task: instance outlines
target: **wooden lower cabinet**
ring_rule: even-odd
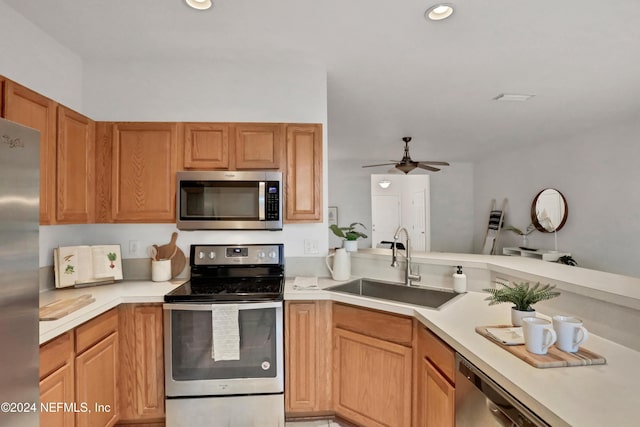
[[[412,348],[346,330],[334,328],[334,397],[336,414],[364,426],[411,426],[412,376]]]
[[[119,389],[120,411],[120,423],[163,421],[165,416],[164,399],[163,319],[162,304],[122,304],[120,308],[119,328],[120,344],[120,385]]]
[[[46,406],[48,410],[40,410],[40,426],[46,426],[75,427],[75,414],[72,410],[75,406],[74,365],[73,332],[68,332],[42,345],[40,349],[40,402]]]
[[[285,306],[285,412],[288,418],[331,414],[333,410],[332,392],[331,345],[331,301],[286,301]]]
[[[422,370],[420,380],[423,394],[422,415],[419,427],[455,427],[455,389],[439,371],[434,366],[428,359],[421,360]]]
[[[117,328],[117,311],[112,310],[85,324],[76,329],[76,346],[78,353],[75,360],[76,402],[87,405],[89,411],[76,413],[76,426],[81,427],[104,427],[116,425],[119,415],[118,388],[118,333],[116,329],[107,328],[112,324],[114,315]],[[78,349],[80,342],[87,341],[100,338],[81,352]],[[105,333],[109,334],[104,337],[100,337]]]
[[[455,427],[455,352],[421,324],[417,329],[416,358],[416,371],[417,385],[415,391],[416,395],[415,422],[416,427]]]

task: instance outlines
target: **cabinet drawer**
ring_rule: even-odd
[[[428,358],[439,371],[443,373],[452,384],[455,382],[455,352],[445,343],[424,326],[420,325],[418,330],[419,350],[420,358]]]
[[[74,357],[73,338],[73,332],[70,331],[51,340],[40,346],[40,379],[41,379],[63,366]]]
[[[76,343],[76,354],[80,354],[88,348],[99,341],[117,330],[118,324],[118,312],[115,308],[77,327],[75,331],[76,335],[75,339]]]
[[[366,309],[358,308],[341,304],[334,304],[333,313],[334,326],[399,344],[409,347],[412,345],[412,320],[407,317]]]

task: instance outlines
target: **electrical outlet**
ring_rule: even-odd
[[[132,255],[139,255],[139,248],[140,244],[138,240],[130,240],[129,243],[129,254]]]
[[[318,240],[312,239],[305,239],[304,242],[304,253],[307,254],[317,254],[319,253]]]

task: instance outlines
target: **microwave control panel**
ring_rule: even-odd
[[[271,181],[266,182],[265,201],[265,219],[268,221],[274,220],[276,221],[280,219],[280,193],[279,182]]]

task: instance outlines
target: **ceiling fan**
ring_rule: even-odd
[[[412,138],[410,137],[403,137],[402,139],[405,143],[403,159],[399,161],[395,160],[390,160],[391,163],[376,164],[363,166],[363,168],[393,165],[398,169],[406,174],[416,168],[419,168],[431,171],[439,171],[440,169],[430,165],[445,166],[449,166],[450,163],[438,161],[413,161],[410,156],[408,145]]]

